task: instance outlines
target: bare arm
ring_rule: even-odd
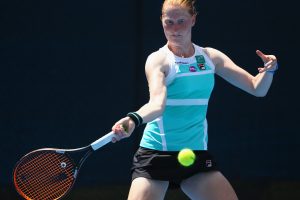
[[[230,58],[223,53],[215,49],[207,48],[207,52],[216,66],[216,73],[230,83],[239,88],[253,95],[258,97],[262,97],[266,95],[271,85],[273,78],[273,74],[265,71],[272,71],[276,69],[277,63],[276,57],[273,55],[266,55],[257,49],[256,53],[262,60],[266,65],[258,68],[259,72],[256,76],[254,76],[235,64]]]
[[[148,82],[150,98],[148,103],[141,107],[137,112],[143,119],[145,123],[152,121],[163,113],[165,107],[166,95],[165,75],[166,71],[165,66],[164,67],[160,61],[161,60],[156,60],[157,58],[153,56],[148,58],[145,69]]]
[[[157,52],[150,55],[146,61],[145,70],[146,75],[148,83],[150,97],[148,102],[137,111],[135,112],[142,117],[144,123],[149,122],[160,116],[163,112],[165,107],[166,97],[166,92],[165,77],[168,71],[168,65],[166,64],[164,55],[158,54]],[[113,131],[118,134],[122,137],[127,137],[135,130],[135,125],[133,121],[128,117],[124,117],[117,122],[115,124],[112,128]],[[127,133],[126,134],[124,128],[125,128]]]

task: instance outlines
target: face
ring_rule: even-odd
[[[191,35],[192,27],[194,26],[195,22],[195,16],[193,16],[189,13],[187,9],[183,7],[171,5],[166,5],[162,16],[162,23],[165,35],[169,43],[176,45],[178,45],[183,44],[187,42],[191,42]]]

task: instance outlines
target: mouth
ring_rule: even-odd
[[[181,35],[176,35],[178,34],[174,35],[174,34],[170,36],[174,38],[179,38],[183,36]]]

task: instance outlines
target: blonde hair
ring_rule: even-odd
[[[162,7],[162,15],[164,14],[165,6],[168,5],[175,5],[187,8],[188,12],[193,16],[193,15],[197,15],[197,11],[195,6],[196,0],[164,0]]]

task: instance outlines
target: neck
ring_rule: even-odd
[[[193,56],[195,51],[193,44],[191,43],[184,45],[173,45],[169,43],[168,46],[168,47],[176,56],[185,58]]]

